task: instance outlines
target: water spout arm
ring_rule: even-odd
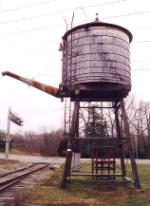
[[[37,81],[35,81],[31,79],[26,78],[10,72],[9,71],[5,71],[1,73],[3,74],[1,75],[5,76],[6,75],[18,80],[25,83],[38,89],[51,95],[57,98],[60,98],[60,92],[58,88],[48,85],[41,83]]]

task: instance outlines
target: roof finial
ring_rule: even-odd
[[[99,21],[98,13],[96,13],[96,16],[95,21]]]

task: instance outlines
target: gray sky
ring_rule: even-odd
[[[132,92],[136,92],[137,96],[149,102],[150,98],[150,23],[150,2],[147,0],[96,0],[89,1],[85,0],[34,0],[0,0],[0,72],[7,70],[28,78],[33,78],[38,81],[58,87],[61,80],[61,53],[58,51],[61,38],[66,31],[66,25],[63,19],[66,18],[69,25],[75,10],[74,26],[86,23],[95,20],[95,13],[99,13],[99,20],[120,25],[130,30],[133,35],[133,41],[131,44]],[[24,120],[24,127],[19,127],[12,122],[10,132],[13,133],[20,130],[25,131],[31,130],[38,132],[40,128],[45,127],[49,130],[55,128],[59,128],[63,126],[63,104],[60,100],[20,82],[9,77],[4,77],[0,76],[0,129],[6,130],[7,126],[7,120],[8,108],[11,106],[12,111],[20,115]]]

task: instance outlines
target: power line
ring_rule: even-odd
[[[49,53],[58,52],[60,51],[50,50],[52,51],[47,51],[35,52],[31,53],[17,54],[10,55],[6,56],[8,55],[2,56],[0,57],[2,58],[12,57],[15,56],[13,57],[18,56],[16,57],[20,56],[35,55]],[[131,64],[135,64],[139,63],[150,62],[150,60],[140,60],[138,61],[131,61]],[[61,74],[56,74],[59,75]],[[55,74],[54,76],[56,76]]]
[[[145,68],[147,69],[135,69],[131,70],[131,72],[134,71],[145,71],[150,70],[150,68]]]
[[[0,23],[0,25],[4,24],[13,23],[18,21],[22,21],[30,19],[37,18],[41,17],[46,16],[57,14],[64,13],[65,12],[74,11],[74,9],[70,9],[66,10],[58,11],[54,12],[41,15],[34,16],[30,17],[22,18],[23,19],[18,19],[6,22]],[[109,4],[119,3],[125,1],[129,1],[127,0],[120,0],[112,2],[97,4],[98,5],[84,6],[84,10],[86,8],[96,7],[99,6],[103,6]]]
[[[64,27],[64,23],[63,25],[56,25],[52,26],[44,27],[33,29],[25,30],[14,32],[2,34],[0,34],[0,36],[10,35],[15,34],[26,32],[37,31],[38,30],[42,30],[54,28],[59,27]]]
[[[41,4],[45,4],[49,3],[53,1],[59,1],[57,0],[50,0],[52,1],[47,1],[35,4],[32,4],[25,6],[15,8],[9,9],[2,11],[0,11],[2,13],[11,11],[15,10],[22,9],[29,7],[36,6]],[[102,6],[103,5],[117,3],[124,1],[129,1],[127,0],[122,0],[118,1],[110,2],[100,4],[98,4]],[[88,8],[88,7],[89,6],[85,7]]]
[[[130,44],[137,44],[146,43],[150,43],[150,40],[145,40],[145,41],[133,42]]]
[[[0,34],[0,36],[3,36],[16,34],[20,33],[29,32],[41,30],[53,29],[54,28],[60,27],[64,27],[64,24],[60,24],[62,25],[55,25],[51,26],[43,27],[32,29],[18,31],[9,33]],[[150,29],[150,26],[146,27],[141,27],[130,29],[132,30],[139,29],[143,30],[141,29]],[[78,22],[75,24],[81,24],[84,22]],[[89,22],[93,22],[91,21],[93,20],[89,21]]]
[[[50,39],[48,40],[39,41],[31,42],[23,43],[19,44],[15,44],[11,45],[1,46],[0,49],[10,47],[24,46],[25,46],[33,44],[45,43],[53,41],[57,41],[61,39]]]
[[[56,0],[51,0],[49,1],[43,2],[35,4],[32,4],[25,6],[14,8],[1,11],[0,10],[1,13],[8,12],[12,11],[26,8],[39,5],[42,4],[44,4],[49,3],[53,1],[58,1]]]
[[[140,60],[138,61],[134,61],[132,62],[131,60],[131,63],[139,63],[146,62],[150,62],[150,60]]]
[[[62,24],[60,25],[55,25],[51,26],[43,27],[32,29],[18,31],[9,33],[0,34],[0,36],[10,35],[15,34],[27,32],[29,32],[41,30],[45,30],[59,27],[64,27],[64,23],[62,26]],[[150,26],[145,26],[147,27],[140,27],[134,28],[130,28],[131,32],[133,30],[137,30],[150,29]],[[81,24],[84,22],[78,22],[75,24]],[[124,16],[122,15],[118,16],[116,17],[119,17]],[[92,20],[88,21],[91,22],[92,22]],[[110,17],[108,18],[112,18],[114,17]],[[150,11],[149,12],[150,14]]]
[[[58,58],[57,60],[53,62],[54,61],[51,61],[50,57],[47,62],[44,62],[44,63],[41,67],[40,71],[38,71],[38,75],[35,75],[37,76],[44,73],[46,71],[50,69],[48,68],[54,68],[55,66],[55,72],[58,68],[56,70],[56,63],[61,62],[61,60],[58,61]],[[48,65],[47,69],[46,66],[46,65]],[[35,77],[36,76],[34,76],[34,77]]]
[[[115,3],[119,3],[125,1],[129,1],[127,0],[121,0],[119,1],[115,1],[111,2],[103,3],[96,5],[91,6],[93,5],[90,6],[86,6],[83,8],[89,8],[93,7],[106,5]]]
[[[150,29],[150,26],[145,26],[147,27],[143,27],[131,28],[131,30],[141,30],[146,29]]]
[[[0,49],[10,47],[25,46],[33,44],[45,43],[49,42],[53,41],[51,42],[56,41],[60,41],[60,37],[59,39],[52,39],[40,41],[31,42],[19,44],[10,45],[2,46],[1,45]],[[146,43],[150,43],[150,40],[144,40],[146,41],[141,41],[133,42],[130,44],[137,44]]]
[[[48,53],[54,52],[54,51],[43,51],[41,52],[36,52],[23,54],[19,54],[9,55],[12,56],[19,56],[28,55],[32,55],[33,53],[33,55],[37,54]],[[55,41],[60,39],[53,39],[51,40],[43,41],[39,41],[31,43],[28,43],[31,44],[40,43],[44,42]],[[131,61],[131,63],[139,63],[146,62],[150,62],[150,60],[141,60],[139,61]],[[150,44],[150,40],[146,40],[146,41],[133,42],[132,44],[146,43],[149,42]],[[27,44],[21,44],[19,45],[13,45],[9,47],[11,47],[19,46],[26,45],[24,46],[29,45]],[[8,56],[6,55],[2,57],[4,57],[4,58]],[[1,47],[0,49],[3,48],[5,47]],[[10,46],[5,46],[8,47]],[[55,51],[55,53],[56,52],[58,51]]]
[[[35,75],[32,79],[36,78],[37,77],[43,77],[46,76],[44,77],[51,76],[60,76],[62,74],[47,74],[49,75],[45,74],[47,75],[41,74],[39,75]]]
[[[13,47],[25,46],[33,44],[37,44],[51,42],[52,40],[52,42],[56,41],[60,41],[60,37],[59,39],[52,39],[41,41],[36,41],[27,43],[17,44],[11,45],[1,46],[0,49],[6,48]],[[135,44],[150,43],[150,40],[146,40],[142,41],[132,42],[131,45]]]
[[[30,87],[29,86],[30,90],[32,90],[33,93],[31,95],[37,98],[38,98],[38,102],[39,100],[43,105],[43,103],[47,106],[53,109],[58,110],[63,110],[63,108],[62,107],[58,109],[58,108],[51,107],[50,105],[45,103],[46,102],[48,101],[44,101],[44,100],[40,98],[40,100],[39,98],[35,92],[34,91],[35,88],[34,87]]]
[[[53,51],[47,51],[35,52],[31,53],[17,54],[10,55],[6,56],[8,55],[2,56],[0,57],[4,58],[13,57],[18,56],[16,57],[22,56],[35,55],[43,54],[47,53],[51,53],[58,52],[60,51],[51,50]]]
[[[150,13],[150,11],[145,11],[143,12],[137,12],[129,14],[119,15],[107,17],[101,18],[102,21],[104,19],[115,18],[127,16],[137,15],[142,14]]]

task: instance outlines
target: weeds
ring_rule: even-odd
[[[66,189],[59,189],[59,185],[62,177],[63,169],[54,172],[47,177],[47,180],[42,182],[42,185],[35,189],[31,192],[27,194],[27,198],[23,197],[21,200],[20,198],[21,204],[15,206],[105,206],[142,206],[140,205],[146,206],[150,206],[150,165],[138,165],[139,175],[143,189],[145,189],[145,193],[136,192],[133,185],[113,184],[101,185],[94,181],[89,177],[70,177],[70,184],[67,184]],[[89,171],[90,164],[88,169]]]

